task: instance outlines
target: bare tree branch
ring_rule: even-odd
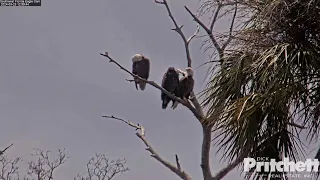
[[[210,161],[210,156],[211,136],[211,125],[210,127],[206,127],[203,123],[204,118],[200,119],[196,116],[201,123],[204,131],[204,133],[201,157],[201,166],[203,171],[204,179],[208,180],[212,177],[211,173],[209,159]],[[181,25],[180,29],[175,20],[166,1],[167,0],[162,0],[164,1],[156,1],[156,3],[163,4],[164,4],[169,14],[169,15],[173,22],[176,28],[174,30],[179,33],[185,43],[185,47],[187,54],[188,66],[191,67],[191,64],[192,60],[190,56],[189,45],[188,47],[189,43],[188,39],[187,42],[185,36],[181,30],[182,26]],[[199,117],[204,117],[204,115],[203,110],[195,95],[193,91],[192,90],[191,96],[191,100],[197,111],[201,116]],[[191,35],[190,40],[199,32],[199,25],[202,26],[203,24],[198,23],[198,27],[196,32],[192,37]],[[211,36],[214,41],[215,42],[216,42],[211,32]],[[220,48],[218,44],[217,45],[219,51],[220,53]],[[191,12],[186,6],[185,8]],[[195,17],[194,15],[194,18],[199,19]]]
[[[203,132],[203,136],[201,154],[201,165],[204,180],[210,180],[212,177],[210,163],[210,158],[211,142],[212,136],[211,138],[212,130],[211,132],[212,126],[207,126],[203,125],[202,128]]]
[[[226,167],[220,170],[211,180],[219,180],[226,176],[228,173],[236,167],[243,161],[244,157],[245,156],[239,156],[237,159]]]
[[[217,7],[213,18],[210,25],[210,30],[209,28],[210,32],[213,32],[213,29],[217,19],[219,13],[222,7],[222,5],[220,2]]]
[[[126,120],[116,117],[112,115],[113,116],[103,116],[101,117],[112,119],[118,120],[123,122],[132,127],[136,129],[136,131],[139,130],[141,131],[141,135],[144,136],[145,136],[146,132],[145,134],[145,130],[144,127],[138,124],[135,124],[128,120]]]
[[[163,92],[171,98],[175,100],[183,105],[189,109],[197,118],[197,119],[201,120],[204,118],[203,115],[204,114],[199,113],[199,111],[189,103],[188,102],[177,97],[166,90],[153,81],[149,81],[142,78],[132,73],[128,70],[122,66],[117,62],[109,56],[107,52],[105,52],[105,54],[100,53],[100,55],[101,55],[108,58],[110,61],[108,62],[114,63],[122,70],[123,70],[135,78],[136,78],[147,83]]]
[[[27,175],[22,179],[27,180],[52,180],[53,178],[53,173],[56,168],[57,168],[66,161],[66,154],[63,150],[59,150],[59,152],[57,156],[54,160],[50,160],[49,155],[49,151],[36,150],[36,153],[32,155],[37,157],[39,158],[35,161],[31,161],[27,164],[29,165]],[[1,156],[0,159],[0,179],[3,180],[20,180],[19,173],[19,163],[23,160],[19,157],[15,158],[16,159],[10,160],[6,157],[8,156]],[[9,147],[12,146],[11,144]]]
[[[197,25],[197,28],[194,34],[187,39],[187,43],[189,44],[194,37],[197,37],[195,36],[199,33],[200,29],[200,27],[201,26]],[[190,64],[190,66],[188,65],[190,68],[191,66]],[[188,51],[189,51],[189,50],[188,49]]]
[[[223,54],[223,51],[217,41],[212,32],[200,19],[196,17],[196,15],[192,13],[190,9],[186,6],[185,7],[185,8],[188,12],[193,18],[205,31],[209,36],[213,44],[218,52],[219,56],[219,58],[222,58]],[[211,25],[213,28],[213,25],[215,21],[213,21]],[[217,10],[221,10],[219,9],[221,8],[217,9]]]
[[[222,50],[226,50],[225,49],[227,46],[231,41],[233,36],[232,35],[234,25],[236,16],[237,15],[238,5],[236,2],[235,7],[234,13],[232,19],[232,20],[229,31],[229,36],[227,40],[223,46],[222,45]]]
[[[237,11],[237,2],[222,4],[218,1],[218,5],[216,11],[210,24],[209,28],[198,18],[185,6],[185,8],[197,23],[197,29],[194,34],[187,39],[182,30],[183,25],[179,26],[172,14],[170,9],[166,0],[160,0],[162,1],[155,0],[156,4],[160,4],[165,6],[170,17],[175,27],[172,30],[176,31],[181,37],[183,41],[185,46],[185,50],[187,58],[187,66],[192,68],[192,61],[189,48],[189,43],[199,32],[201,26],[209,36],[210,39],[217,51],[220,59],[221,60],[223,56],[225,48],[229,44],[231,40],[234,23]],[[203,138],[201,154],[201,166],[203,174],[204,180],[222,179],[225,175],[240,163],[240,161],[236,161],[220,171],[215,177],[212,177],[210,165],[210,157],[212,125],[205,124],[205,118],[203,110],[194,93],[192,91],[190,100],[192,101],[193,107],[189,102],[182,99],[176,97],[172,94],[168,92],[153,81],[149,81],[131,73],[131,72],[123,67],[109,56],[108,53],[100,55],[107,57],[111,62],[116,64],[120,69],[125,71],[133,77],[145,82],[160,90],[173,99],[177,101],[187,107],[196,117],[202,125],[203,131]],[[216,22],[218,18],[220,10],[225,6],[229,5],[236,5],[234,14],[230,28],[229,37],[222,48],[218,43],[215,36],[213,34],[213,29]],[[181,170],[178,156],[176,154],[176,166],[166,161],[158,155],[148,142],[145,137],[145,130],[141,125],[137,124],[112,116],[103,116],[103,117],[115,119],[123,122],[136,129],[137,130],[141,130],[141,133],[136,133],[137,136],[144,142],[147,147],[146,150],[150,152],[152,157],[153,157],[183,179],[191,179],[191,177]],[[132,80],[125,79],[130,82],[134,82]]]
[[[85,176],[80,176],[80,174],[79,174],[73,179],[76,180],[95,180],[93,179],[102,180],[109,180],[113,179],[116,175],[121,174],[129,170],[129,168],[125,167],[126,161],[125,159],[110,160],[103,154],[96,154],[95,157],[92,157],[87,164],[87,173],[89,173]]]
[[[32,177],[36,177],[37,180],[52,180],[54,171],[63,164],[64,164],[69,157],[68,156],[64,149],[62,150],[58,149],[58,154],[56,158],[52,159],[49,156],[50,151],[46,151],[39,149],[35,149],[35,152],[31,155],[39,158],[35,161],[32,161],[28,162],[28,176],[30,176],[31,177],[26,177],[27,180],[30,178],[35,179]]]
[[[216,49],[218,53],[220,61],[223,59],[224,51],[226,47],[230,42],[232,37],[232,33],[237,11],[237,2],[233,3],[222,4],[220,1],[217,1],[217,7],[215,11],[215,13],[209,26],[209,29],[188,7],[184,6],[187,11],[193,18],[197,23],[199,25],[203,28],[209,37],[213,45]],[[227,172],[231,171],[237,164],[241,163],[237,161],[235,166],[233,164],[222,170],[219,174],[214,177],[212,177],[210,165],[210,161],[211,137],[211,133],[212,125],[208,125],[202,124],[203,130],[203,138],[201,156],[201,166],[203,174],[204,180],[219,179],[220,179],[227,174]],[[229,6],[231,5],[236,5],[235,10],[230,27],[229,35],[228,39],[222,47],[218,44],[216,37],[213,34],[213,30],[214,26],[217,21],[220,10],[225,6]]]
[[[187,39],[186,38],[186,37],[182,31],[183,24],[182,26],[179,26],[173,16],[166,0],[160,1],[155,0],[156,3],[160,4],[165,5],[165,6],[170,17],[175,26],[174,30],[173,28],[172,30],[176,31],[181,37],[183,41],[185,46],[185,50],[187,58],[187,65],[188,67],[192,67],[192,59],[190,54],[189,45],[192,39],[198,34],[200,30],[200,27],[201,26],[197,25],[197,29],[195,33]],[[199,113],[199,116],[196,116],[199,121],[202,122],[204,119],[204,115],[203,110],[199,102],[194,93],[193,91],[190,95],[191,96],[191,100],[197,112],[198,115]]]
[[[13,147],[13,143],[7,147],[1,151],[0,150],[0,155],[4,154],[6,150],[10,148],[12,145]]]
[[[190,99],[194,106],[197,112],[200,116],[197,117],[201,124],[203,124],[204,121],[205,123],[205,118],[204,114],[203,109],[200,104],[193,90],[190,94]]]
[[[27,164],[29,165],[27,175],[22,180],[53,180],[53,172],[60,166],[65,163],[68,157],[64,149],[62,150],[58,150],[58,154],[56,158],[52,159],[49,156],[50,151],[45,151],[38,149],[31,155],[37,157],[37,161],[31,161]],[[101,154],[96,154],[96,156],[90,159],[87,165],[88,176],[81,176],[79,175],[73,179],[76,180],[92,180],[95,178],[98,180],[109,180],[113,179],[117,175],[123,173],[129,170],[129,168],[125,167],[126,161],[125,159],[109,160],[105,155]],[[19,173],[19,163],[22,161],[20,157],[10,160],[5,156],[0,156],[0,180],[20,180]],[[127,123],[130,125],[130,122]]]
[[[186,54],[188,62],[188,67],[192,67],[192,62],[190,53],[189,49],[189,45],[190,41],[194,38],[199,31],[200,29],[200,27],[197,27],[196,33],[194,33],[191,37],[187,39],[183,32],[182,31],[183,25],[179,26],[173,16],[166,0],[162,0],[162,1],[155,0],[156,3],[159,4],[165,5],[166,8],[169,15],[169,16],[174,24],[175,28],[171,30],[173,30],[176,31],[181,37],[183,40],[185,47]]]
[[[207,27],[188,7],[184,6],[187,11],[193,18],[197,23],[199,25],[203,28],[211,41],[214,47],[217,51],[219,56],[220,61],[223,59],[224,51],[226,47],[231,41],[233,37],[232,34],[235,20],[238,9],[238,4],[244,4],[246,3],[242,0],[238,0],[240,1],[231,2],[227,2],[217,1],[212,5],[216,7],[215,12],[212,19],[210,24]],[[235,10],[233,15],[232,20],[230,27],[228,38],[225,43],[221,46],[219,44],[217,40],[220,37],[215,37],[213,34],[213,30],[214,26],[219,18],[226,15],[229,11],[227,11],[221,15],[219,17],[219,14],[222,8],[227,6],[235,6]]]
[[[150,152],[151,156],[152,157],[154,158],[177,175],[181,178],[185,180],[192,180],[192,179],[187,173],[182,170],[180,165],[179,163],[179,167],[174,165],[171,163],[167,161],[159,155],[156,151],[150,144],[145,137],[145,134],[139,133],[137,131],[136,135],[143,141],[147,148],[145,149]],[[139,129],[139,130],[144,129],[142,125],[132,123],[131,121],[127,121],[120,118],[118,118],[114,116],[102,116],[106,118],[115,119],[121,121],[127,124],[132,127],[136,128],[136,130]]]
[[[21,162],[21,158],[19,157],[16,158],[12,160],[8,159],[8,157],[4,155],[0,157],[0,179],[3,180],[19,180],[19,163]]]

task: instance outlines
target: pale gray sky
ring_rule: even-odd
[[[200,153],[202,132],[199,124],[190,112],[181,106],[174,111],[161,109],[160,92],[148,85],[144,92],[136,91],[133,84],[125,81],[130,76],[98,54],[106,51],[128,69],[131,69],[131,56],[136,53],[141,53],[152,59],[150,79],[160,83],[167,66],[175,66],[183,69],[186,65],[185,54],[181,38],[178,34],[170,30],[173,26],[165,8],[151,0],[98,0],[94,1],[76,0],[59,0],[49,1],[43,0],[42,7],[1,7],[0,16],[1,23],[0,46],[1,59],[0,70],[0,112],[2,120],[0,144],[4,147],[14,142],[14,146],[8,151],[9,157],[21,156],[27,160],[33,148],[50,149],[55,152],[58,148],[66,148],[72,158],[56,172],[56,179],[70,180],[78,173],[85,172],[86,163],[96,152],[103,153],[112,158],[123,157],[127,159],[130,171],[115,179],[120,180],[136,179],[169,180],[179,180],[177,176],[153,159],[145,149],[144,144],[136,137],[133,129],[117,121],[101,118],[102,115],[114,115],[140,123],[147,129],[147,138],[157,151],[167,159],[173,161],[175,153],[179,155],[183,167],[195,179],[200,179],[202,175],[200,167]],[[199,1],[191,0],[168,2],[179,24],[185,24],[184,31],[190,36],[195,30],[196,26],[184,9],[184,4],[196,11]],[[191,45],[194,68],[206,61],[207,57],[200,49],[201,40],[196,40]],[[205,68],[195,71],[197,93],[202,88]],[[216,156],[212,151],[212,171],[216,172],[224,166],[219,162],[220,156]],[[239,178],[239,172],[234,171],[224,179],[229,180]]]

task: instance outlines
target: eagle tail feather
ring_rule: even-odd
[[[135,84],[136,89],[138,90],[138,84],[137,86],[138,82],[139,84],[138,79],[134,78]]]
[[[166,109],[169,103],[169,99],[168,98],[164,98],[162,102],[162,109]]]
[[[146,83],[144,82],[139,82],[139,84],[140,90],[144,91],[146,87]]]
[[[173,110],[176,109],[179,103],[180,102],[175,101],[173,105],[172,106]]]
[[[172,99],[172,103],[171,107],[172,109],[176,101]]]
[[[138,91],[138,89],[137,82],[135,82],[135,86]]]

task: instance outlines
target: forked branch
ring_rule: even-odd
[[[96,154],[96,155],[90,159],[88,163],[87,164],[87,173],[84,177],[79,174],[73,179],[76,180],[111,180],[118,175],[122,174],[128,171],[129,171],[129,169],[126,165],[126,160],[124,159],[118,159],[114,160],[107,158],[107,156],[103,154],[97,153]]]
[[[201,157],[201,165],[204,178],[204,180],[209,180],[212,178],[209,160],[210,160],[211,135],[211,127],[207,127],[205,124],[204,118],[198,119],[200,118],[197,119],[201,122],[203,129],[203,135],[204,135],[202,144]],[[187,55],[187,61],[188,67],[191,67],[192,61],[191,57],[190,56],[189,44],[193,37],[195,37],[198,32],[199,32],[201,24],[199,22],[198,25],[197,30],[193,36],[191,36],[187,41],[181,29],[183,26],[179,27],[172,14],[166,0],[162,0],[164,1],[154,1],[157,3],[165,5],[166,8],[169,14],[169,16],[173,22],[176,28],[174,29],[182,38],[184,42]],[[195,95],[193,91],[191,93],[191,100],[198,113],[198,114],[202,115],[199,117],[204,117],[203,109],[202,108]],[[220,48],[218,44],[217,43],[217,48],[220,53]],[[179,165],[178,159],[176,156],[177,166]],[[188,10],[187,6],[185,8]],[[193,17],[197,19],[195,16]],[[215,40],[213,36],[212,36],[214,40]]]
[[[215,24],[217,20],[218,15],[222,7],[222,5],[220,2],[217,7],[213,18],[212,19],[210,26],[210,32],[212,32]]]
[[[145,137],[145,131],[143,126],[138,124],[136,124],[130,121],[126,120],[113,116],[104,116],[102,117],[118,120],[125,123],[130,126],[136,129],[142,131],[139,133],[138,131],[136,134],[143,142],[146,146],[146,150],[150,152],[151,156],[152,157],[154,158],[177,175],[181,178],[185,180],[192,180],[192,179],[187,173],[182,170],[178,159],[176,155],[176,158],[177,166],[176,166],[162,158],[150,144]]]
[[[135,128],[136,132],[138,130],[140,130],[142,136],[145,136],[145,131],[144,127],[138,124],[135,124],[128,120],[124,120],[120,118],[116,117],[112,115],[113,116],[101,116],[105,118],[113,119],[121,121],[134,128]]]
[[[192,67],[192,62],[190,53],[189,48],[189,44],[193,38],[197,35],[200,29],[200,28],[198,25],[196,31],[191,37],[187,39],[182,30],[183,26],[184,25],[179,26],[173,16],[166,0],[162,0],[162,1],[155,0],[155,1],[157,4],[161,4],[165,6],[169,15],[169,16],[174,24],[175,28],[171,29],[177,32],[181,37],[183,40],[185,47],[186,54],[188,62],[188,67]]]
[[[14,159],[7,159],[9,158],[5,155],[1,155],[3,156],[0,156],[0,179],[3,180],[9,180],[14,179],[19,180],[19,164],[21,163],[21,159],[22,158],[18,157]]]
[[[30,176],[30,178],[24,178],[28,180],[30,179],[45,180],[52,180],[53,178],[53,174],[56,170],[59,167],[65,163],[69,157],[65,149],[59,149],[56,158],[50,158],[49,153],[50,155],[50,151],[46,151],[39,149],[35,149],[35,152],[31,155],[37,158],[38,159],[34,161],[30,161],[28,164],[28,176]]]
[[[219,57],[220,59],[223,55],[223,51],[222,48],[221,48],[213,34],[212,30],[211,30],[197,17],[196,16],[186,5],[185,8],[189,14],[193,17],[194,21],[196,21],[205,31],[208,35],[216,49],[218,51]],[[211,26],[212,26],[213,29],[213,26],[215,22],[216,21],[213,21]],[[221,8],[218,8],[220,9],[217,9],[218,12]]]
[[[213,45],[216,49],[218,53],[220,61],[221,60],[223,59],[224,51],[228,44],[229,44],[233,37],[232,34],[234,26],[235,20],[237,13],[238,9],[238,5],[239,3],[243,3],[242,1],[236,2],[223,3],[219,1],[217,1],[216,9],[211,22],[208,27],[192,12],[189,8],[185,6],[185,8],[187,11],[197,23],[197,24],[201,26],[209,37],[212,42]],[[227,6],[235,6],[235,10],[232,18],[228,36],[228,38],[225,43],[221,46],[219,44],[216,38],[213,34],[213,30],[214,26],[219,18],[218,16],[222,8]]]

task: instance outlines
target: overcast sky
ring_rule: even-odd
[[[0,144],[1,148],[13,143],[15,144],[7,153],[9,157],[21,156],[25,159],[29,158],[33,148],[49,149],[55,152],[59,148],[66,148],[71,157],[55,174],[56,178],[62,180],[70,180],[78,173],[84,173],[87,161],[96,153],[103,153],[112,158],[123,157],[127,159],[130,171],[114,179],[121,180],[149,179],[156,180],[178,180],[178,177],[151,157],[144,145],[135,135],[134,130],[118,121],[103,119],[101,115],[114,115],[143,124],[147,131],[147,138],[157,151],[167,159],[174,162],[174,155],[178,153],[183,168],[195,179],[201,179],[200,156],[202,134],[200,125],[189,111],[181,106],[174,110],[161,110],[160,92],[147,84],[145,92],[137,91],[132,83],[124,80],[131,77],[98,54],[107,50],[111,56],[124,66],[131,70],[131,56],[136,53],[142,53],[151,59],[151,70],[150,79],[160,83],[163,74],[169,66],[186,68],[186,59],[181,37],[169,29],[174,28],[165,8],[151,0],[98,0],[94,1],[76,0],[64,0],[42,1],[42,7],[1,7],[0,16],[1,23],[0,46],[1,59],[0,63],[0,98],[1,130]],[[197,27],[184,9],[184,4],[195,11],[199,5],[197,0],[168,1],[179,24],[184,24],[184,31],[189,37]],[[191,43],[194,68],[209,59],[200,49],[201,39]],[[205,69],[195,70],[196,93],[203,87]],[[219,157],[212,152],[211,163],[213,174],[223,167]],[[239,178],[240,171],[234,171],[224,179],[228,180]]]

